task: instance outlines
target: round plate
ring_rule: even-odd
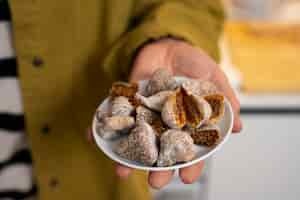
[[[93,136],[97,146],[111,159],[123,165],[127,166],[131,168],[149,171],[158,171],[173,170],[182,168],[187,167],[205,159],[212,155],[216,152],[225,144],[229,137],[232,131],[233,123],[233,113],[232,108],[230,104],[226,98],[225,100],[225,109],[224,116],[217,125],[220,129],[221,137],[220,142],[216,146],[212,147],[208,147],[196,145],[196,157],[191,161],[185,163],[181,163],[177,164],[167,167],[157,167],[147,166],[143,164],[138,162],[125,159],[116,154],[113,150],[119,139],[109,140],[104,139],[97,134],[96,129],[96,117],[94,116],[92,127]],[[105,99],[99,106],[97,110],[101,109],[106,109],[108,106],[108,99]],[[146,87],[147,81],[139,81],[139,89],[142,90]],[[180,82],[185,78],[179,77],[175,79]]]

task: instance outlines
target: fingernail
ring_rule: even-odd
[[[239,120],[237,120],[237,121],[234,125],[232,132],[235,133],[240,133],[242,131],[243,127],[242,122]]]

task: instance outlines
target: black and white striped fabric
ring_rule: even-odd
[[[10,15],[8,4],[7,0],[0,0],[0,200],[27,199],[34,199],[36,194],[36,187],[33,183],[32,170],[32,163],[30,153],[26,142],[26,138],[24,132],[24,117],[22,109],[20,92],[18,79],[17,66],[14,49],[12,45]]]

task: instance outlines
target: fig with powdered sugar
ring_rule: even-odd
[[[200,126],[208,121],[211,115],[212,111],[210,106],[206,100],[199,96],[194,95],[186,93],[184,89],[178,89],[175,94],[171,95],[167,100],[163,107],[161,115],[164,122],[171,128],[180,129],[187,125],[195,128]]]
[[[103,121],[98,122],[96,127],[97,131],[98,134],[105,139],[113,139],[117,137],[121,134],[125,133],[131,129],[135,125],[135,121],[133,117],[127,116],[114,116],[110,117],[106,117],[101,120]]]
[[[132,160],[143,163],[144,165],[151,166],[157,161],[158,153],[158,149],[156,143],[156,136],[155,132],[150,125],[143,121],[142,121],[130,132],[129,136],[120,140],[116,147],[115,152],[122,157],[129,160]]]
[[[154,72],[146,87],[145,95],[148,96],[154,95],[155,94],[161,91],[170,90],[174,90],[178,87],[178,83],[168,70],[164,68],[160,68]]]
[[[182,88],[189,94],[193,94],[199,96],[207,95],[212,94],[219,93],[216,85],[213,83],[209,81],[200,80],[194,79],[188,79],[182,83]]]
[[[166,130],[167,130],[167,126],[165,125],[161,119],[160,114],[153,111],[143,106],[139,106],[136,110],[136,123],[140,123],[140,122],[144,121],[151,125],[152,127],[156,132],[155,132],[158,137],[160,137],[162,133]]]
[[[209,94],[211,95],[206,95],[202,97],[209,103],[212,110],[212,113],[209,119],[209,124],[215,124],[219,122],[223,117],[225,112],[225,98],[223,95],[219,94]]]
[[[157,164],[160,167],[164,167],[173,165],[180,162],[186,162],[191,160],[195,158],[196,154],[195,148],[193,142],[193,140],[190,135],[186,132],[179,130],[173,130],[171,129],[162,134],[161,138],[160,139],[160,150],[158,159]]]
[[[123,96],[119,96],[113,99],[115,100],[112,101],[111,110],[111,115],[114,116],[129,116],[133,113],[134,109],[133,105],[130,103],[128,98]]]
[[[224,96],[218,91],[217,86],[213,83],[209,81],[198,80],[194,79],[189,79],[182,83],[182,87],[186,93],[191,94],[202,97],[209,103],[212,110],[212,113],[209,120],[209,123],[214,124],[215,124],[222,118],[224,114],[225,108]]]
[[[139,103],[135,98],[135,94],[138,92],[139,88],[137,83],[133,83],[119,82],[121,81],[113,83],[113,84],[110,90],[110,97],[113,99],[120,96],[127,97],[128,99],[131,103],[135,107],[139,105]]]
[[[160,91],[162,92],[158,92],[158,93],[148,97],[145,97],[138,93],[136,95],[136,99],[140,101],[141,104],[150,109],[157,111],[161,111],[164,104],[167,98],[175,92],[173,91]]]
[[[194,128],[186,128],[185,130],[190,133],[191,137],[193,138],[194,144],[200,145],[204,145],[208,147],[211,147],[217,144],[220,140],[221,136],[219,127],[218,127],[215,125],[209,124],[211,125],[204,126],[200,128],[192,129]]]

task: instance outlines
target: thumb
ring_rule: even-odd
[[[231,87],[229,81],[223,72],[224,71],[218,70],[213,78],[213,81],[221,91],[222,91],[229,101],[233,109],[234,115],[234,119],[233,132],[236,133],[241,131],[242,127],[242,122],[240,116],[240,103],[234,91]]]

